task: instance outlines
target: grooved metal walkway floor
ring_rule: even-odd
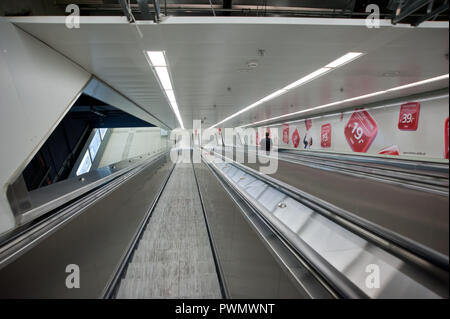
[[[192,166],[191,164],[178,163],[175,168],[158,202],[135,252],[126,274],[120,285],[117,298],[221,298],[220,288],[208,237]]]

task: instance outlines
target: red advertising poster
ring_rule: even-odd
[[[195,129],[195,136],[197,136],[197,129]]]
[[[256,131],[256,145],[259,145],[259,133],[260,132]]]
[[[282,139],[285,144],[289,144],[289,124],[283,124],[283,139]]]
[[[323,148],[327,148],[331,147],[331,125],[332,124],[328,123],[321,126],[321,147]]]
[[[396,145],[393,145],[386,147],[379,151],[378,154],[391,155],[400,155],[399,147]]]
[[[413,131],[417,130],[420,110],[420,104],[416,102],[411,102],[401,105],[400,110],[398,124],[398,129],[403,130],[413,130]]]
[[[354,152],[366,152],[375,138],[377,134],[378,129],[377,124],[367,111],[363,110],[364,111],[355,111],[351,116],[344,130],[344,133],[347,141]]]
[[[297,148],[300,142],[300,136],[298,130],[299,129],[295,129],[294,133],[292,135],[292,143],[295,148]]]
[[[445,138],[445,158],[448,159],[449,159],[449,133],[450,135],[449,128],[449,118],[448,116],[445,122],[445,128],[444,132]]]
[[[305,121],[305,125],[307,132],[312,126],[312,120],[310,119],[306,119]]]

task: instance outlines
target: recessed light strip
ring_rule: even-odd
[[[359,57],[362,54],[358,52],[350,52],[337,59],[325,66],[327,68],[336,68],[348,63]]]
[[[147,54],[150,60],[151,65],[155,67],[163,66],[163,67],[167,66],[164,53],[163,51],[147,51]]]
[[[303,110],[274,117],[272,118],[263,120],[240,126],[241,127],[253,126],[259,124],[295,115],[297,115],[314,110],[333,106],[345,103],[363,99],[371,97],[378,95],[385,94],[394,91],[400,90],[425,84],[449,78],[449,74],[443,75],[416,82],[411,83],[409,84],[396,87],[382,91],[379,91],[351,98],[322,105]]]
[[[332,70],[331,68],[325,67],[317,70],[294,82],[283,88],[285,90],[289,90],[309,82],[318,77]]]
[[[168,101],[172,108],[182,129],[184,129],[183,121],[182,120],[176,100],[168,68],[167,62],[165,56],[164,51],[146,51],[150,65],[154,69],[159,81],[159,82],[165,93]]]
[[[280,89],[268,95],[254,103],[248,106],[226,118],[212,126],[209,128],[212,128],[225,122],[255,107],[259,105],[277,97],[287,92],[292,89],[309,82],[330,71],[354,60],[362,55],[364,53],[356,52],[349,52],[343,56],[333,61],[324,67],[321,68]]]

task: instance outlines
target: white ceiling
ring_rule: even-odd
[[[323,66],[350,51],[359,51],[365,54],[361,58],[238,116],[223,124],[228,127],[242,125],[272,117],[425,79],[448,73],[448,23],[425,22],[419,29],[403,26],[393,27],[384,21],[379,29],[366,28],[363,20],[279,18],[231,18],[171,17],[159,24],[139,23],[142,39],[135,26],[118,17],[82,17],[80,29],[67,29],[64,24],[64,17],[28,17],[10,19],[19,27],[35,36],[62,53],[122,93],[169,126],[177,127],[175,118],[144,55],[144,50],[166,50],[176,96],[184,124],[188,128],[192,127],[192,120],[206,117],[203,127],[209,127],[246,106]],[[448,87],[448,80],[372,98],[362,103],[435,89]],[[251,60],[258,60],[258,68],[246,72],[246,63]],[[399,71],[399,76],[385,77],[384,72]],[[258,56],[258,49],[265,49],[265,56]],[[335,108],[347,108],[349,104],[342,104]]]

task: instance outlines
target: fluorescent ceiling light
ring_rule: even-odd
[[[182,129],[184,129],[183,121],[182,121],[178,106],[176,101],[170,101],[170,103],[177,118],[179,122]]]
[[[288,91],[284,89],[281,89],[277,91],[272,93],[258,101],[259,103],[260,104],[270,100],[280,95],[281,95]]]
[[[166,92],[168,99],[171,103],[171,101],[176,101],[175,97],[174,92],[173,90],[167,90],[164,92]]]
[[[152,65],[152,66],[156,67],[161,66],[167,66],[163,51],[147,51],[147,54],[149,58]]]
[[[386,93],[388,91],[378,91],[376,92],[367,94],[351,98],[343,100],[342,103],[347,102],[351,102],[351,101],[363,99],[371,97],[382,94]]]
[[[357,58],[363,54],[359,52],[350,52],[337,59],[325,66],[325,67],[330,68],[336,68],[341,66]]]
[[[349,52],[343,56],[333,61],[327,65],[307,75],[292,83],[277,91],[266,96],[254,103],[244,108],[210,127],[212,128],[229,120],[259,105],[277,97],[296,87],[297,87],[311,81],[316,78],[320,76],[357,58],[363,54],[359,52]]]
[[[391,92],[429,83],[449,78],[449,74],[443,75],[424,80],[412,83],[405,85],[392,88],[387,90],[375,92],[355,97],[326,104],[299,111],[286,114],[278,116],[268,119],[262,120],[241,126],[239,127],[245,127],[263,123],[291,116],[296,115],[318,109],[333,106],[340,104],[371,97]]]
[[[162,86],[164,90],[172,90],[172,86],[170,77],[168,72],[167,67],[155,67],[155,70],[158,76]]]
[[[449,74],[445,74],[447,75],[443,75],[436,77],[432,78],[416,82],[405,85],[392,88],[387,91],[394,91],[412,87],[425,84],[428,83],[440,80],[447,78],[449,78]]]
[[[306,83],[331,70],[331,68],[328,68],[324,67],[326,68],[321,68],[315,71],[296,81],[290,84],[283,88],[285,90],[289,90],[296,87]]]
[[[149,59],[149,63],[154,69],[161,85],[165,92],[168,100],[174,112],[179,123],[181,128],[184,129],[184,127],[175,96],[173,89],[172,84],[167,65],[165,58],[164,51],[147,51],[146,53]]]

